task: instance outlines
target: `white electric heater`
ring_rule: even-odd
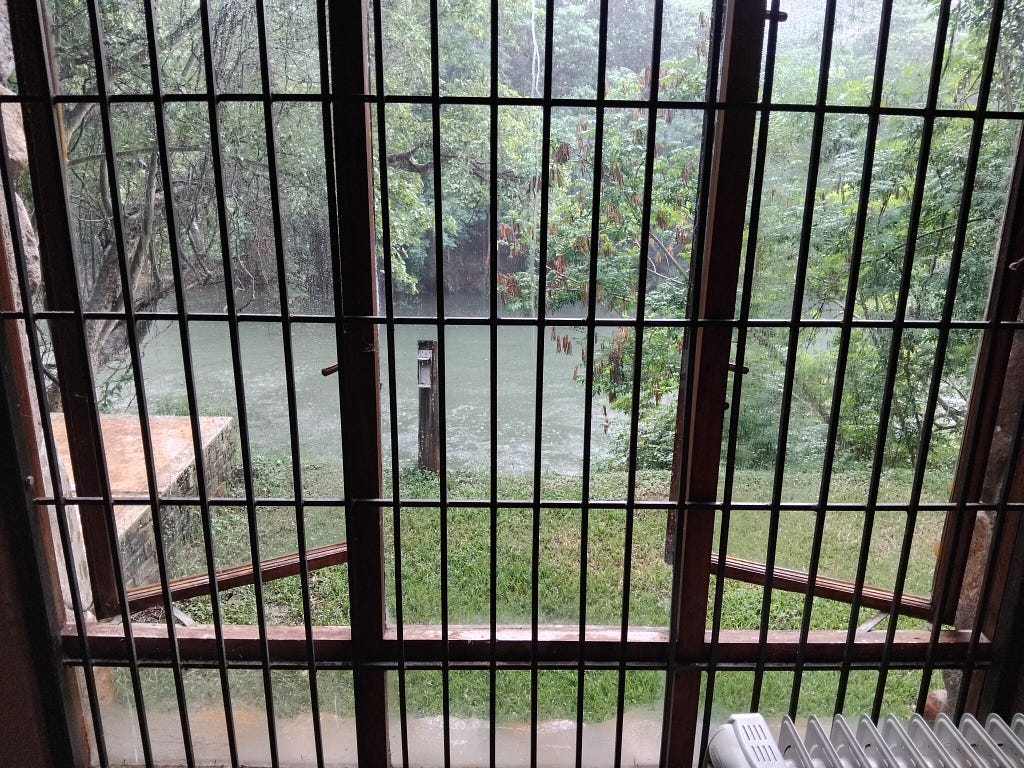
[[[971,715],[963,715],[958,728],[948,716],[940,714],[931,725],[918,714],[903,722],[890,715],[878,727],[864,715],[854,725],[841,715],[835,716],[828,736],[818,718],[811,716],[802,736],[788,717],[782,719],[777,740],[762,715],[753,713],[733,715],[711,738],[703,762],[703,768],[917,768],[1024,768],[1024,715],[1017,714],[1009,725],[997,715],[990,715],[984,725]]]

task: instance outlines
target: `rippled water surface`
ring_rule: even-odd
[[[449,467],[487,470],[490,462],[491,397],[489,328],[481,326],[447,326],[444,336],[444,418]],[[330,461],[340,454],[339,378],[321,376],[321,369],[336,360],[335,328],[331,324],[296,325],[292,328],[293,364],[299,447],[303,461]],[[504,474],[533,468],[537,385],[537,330],[513,325],[498,330],[496,407],[498,467]],[[290,452],[286,375],[281,325],[246,321],[239,326],[241,368],[250,443],[255,453],[273,456]],[[559,328],[558,333],[574,340],[571,354],[559,352],[547,333],[544,339],[541,452],[543,471],[581,473],[584,451],[585,388],[576,381],[584,335],[581,329]],[[238,416],[230,342],[225,322],[190,322],[189,328],[200,414]],[[418,394],[416,383],[416,340],[437,337],[435,325],[398,325],[395,338],[398,451],[402,469],[417,462]],[[176,324],[159,329],[145,347],[143,367],[152,412],[184,412],[186,405],[181,347]],[[391,408],[389,403],[386,334],[380,334],[381,396],[385,459],[389,461]],[[612,439],[605,431],[606,414],[601,399],[593,407],[591,458],[598,461],[608,455]]]

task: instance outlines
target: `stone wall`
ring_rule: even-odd
[[[150,507],[139,507],[134,520],[124,531],[119,530],[120,554],[126,581],[129,588],[159,581],[157,546]],[[215,429],[213,436],[204,440],[204,459],[207,481],[207,494],[213,496],[222,494],[228,479],[235,472],[237,431],[229,418],[224,424],[210,424],[210,419],[204,419],[208,430]],[[162,508],[162,533],[165,550],[171,554],[195,535],[199,507],[191,506],[167,506]],[[160,490],[161,497],[197,497],[199,492],[196,463],[192,460],[170,484]]]
[[[190,419],[186,416],[150,416],[149,431],[156,473],[157,489],[160,498],[197,497],[199,493]],[[101,416],[101,430],[111,492],[115,498],[149,496],[149,485],[138,416],[134,414],[110,414]],[[128,588],[158,581],[157,545],[150,506],[146,504],[114,504],[114,514],[117,526],[123,572]],[[229,417],[201,417],[200,422],[208,496],[221,494],[228,480],[234,474],[238,440],[233,420]],[[172,557],[176,549],[195,535],[197,508],[193,506],[162,506],[162,531],[165,549]],[[55,439],[62,467],[71,467],[63,416],[57,412],[52,418]],[[88,582],[84,545],[79,532],[70,539],[80,585]],[[64,486],[69,493],[73,492],[73,482]],[[68,519],[78,525],[75,511]]]

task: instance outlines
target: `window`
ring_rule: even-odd
[[[1013,165],[1021,118],[1017,34],[1001,7],[818,2],[784,11],[758,3],[462,3],[107,5],[60,1],[45,25],[21,8],[11,21],[29,168],[18,181],[11,133],[3,176],[18,298],[3,297],[8,328],[25,326],[26,390],[34,389],[48,485],[36,487],[39,506],[52,509],[70,616],[63,638],[67,664],[80,673],[97,763],[449,764],[457,757],[501,764],[510,753],[589,764],[689,764],[721,714],[740,709],[799,713],[922,708],[932,690],[949,689],[951,712],[979,706],[1012,552],[988,545],[1014,523],[1020,438],[1011,370],[1020,309],[1019,172]],[[62,428],[73,489],[60,472]],[[40,238],[36,275],[30,230]]]

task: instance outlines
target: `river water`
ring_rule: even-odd
[[[445,329],[445,423],[448,465],[454,469],[488,470],[490,463],[490,348],[486,326],[453,326]],[[340,454],[339,377],[321,375],[321,369],[336,360],[335,330],[333,324],[295,324],[292,331],[299,445],[302,462],[335,461]],[[252,451],[267,456],[287,456],[290,448],[283,338],[281,324],[247,322],[239,325],[242,375]],[[497,444],[499,473],[531,471],[534,461],[537,329],[508,325],[498,329]],[[544,337],[542,471],[576,474],[583,470],[585,387],[574,379],[584,339],[583,329],[558,328],[558,336],[569,335],[574,348],[570,355],[558,351],[548,332]],[[227,323],[191,321],[189,327],[200,415],[238,415]],[[398,444],[400,468],[414,466],[417,460],[418,396],[416,381],[417,339],[436,339],[436,325],[398,325],[395,332]],[[151,413],[187,413],[179,332],[174,322],[156,330],[144,348],[143,367]],[[610,418],[610,432],[621,423],[600,398],[594,403],[590,460],[599,461],[608,456],[614,439],[604,428]],[[390,460],[390,421],[386,337],[382,329],[380,340],[382,422],[386,463]]]

